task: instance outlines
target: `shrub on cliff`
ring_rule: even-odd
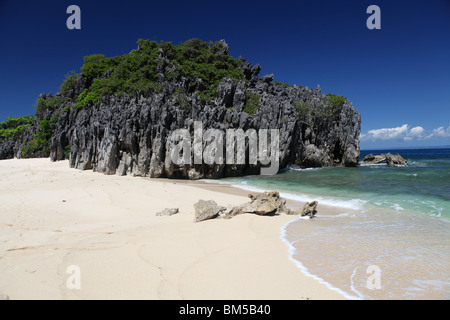
[[[27,144],[22,144],[21,148],[22,152],[22,157],[27,158],[32,157],[38,155],[42,157],[48,157],[50,153],[50,141],[53,135],[53,131],[54,119],[49,120],[44,118],[39,123],[39,128],[38,132],[34,135],[32,140]]]
[[[45,113],[48,109],[52,111],[58,109],[62,104],[68,100],[68,98],[60,96],[42,96],[37,99],[35,106],[37,118],[41,118]]]
[[[329,104],[332,110],[332,113],[335,114],[340,114],[341,111],[343,106],[345,103],[349,103],[348,99],[342,96],[343,95],[328,94],[326,96],[325,94],[325,99]]]
[[[288,88],[293,87],[293,86],[286,82],[273,81],[273,84],[278,86],[282,86],[286,88]]]
[[[80,76],[74,71],[72,71],[66,75],[63,84],[61,85],[59,90],[62,95],[64,96],[68,96],[71,90],[73,90],[75,86],[75,85],[76,78]]]
[[[243,111],[253,116],[257,110],[261,107],[260,96],[257,94],[250,91],[246,91],[246,98]]]
[[[169,42],[158,42],[139,39],[138,48],[125,55],[110,58],[97,54],[85,57],[81,75],[93,83],[90,88],[80,94],[75,108],[83,108],[98,101],[103,95],[122,95],[127,94],[132,96],[139,92],[141,93],[160,92],[163,88],[163,81],[176,81],[183,77],[187,79],[188,88],[199,95],[204,100],[210,100],[214,98],[219,83],[225,78],[230,78],[237,81],[245,78],[241,69],[242,61],[229,56],[225,42],[208,43],[204,42],[199,39],[191,39],[179,45],[174,45]]]
[[[32,115],[26,115],[28,116],[18,117],[13,118],[9,116],[6,121],[0,123],[0,141],[5,139],[14,140],[18,138],[27,127],[31,126],[34,116]]]
[[[340,95],[330,94],[324,94],[319,101],[314,101],[310,99],[305,101],[301,100],[294,101],[293,105],[298,114],[302,117],[325,118],[338,118],[340,114],[345,103],[349,103],[349,101],[344,97]]]

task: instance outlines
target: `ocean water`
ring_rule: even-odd
[[[325,168],[311,169],[289,168],[274,176],[251,176],[221,180],[237,187],[253,191],[279,190],[282,196],[291,200],[306,201],[319,200],[318,215],[315,219],[296,219],[284,226],[281,237],[289,245],[291,258],[299,267],[301,271],[353,299],[450,299],[450,149],[416,149],[404,150],[361,151],[361,158],[370,153],[377,154],[389,152],[401,154],[408,162],[407,167],[389,167],[385,165],[361,165],[355,168]],[[320,214],[321,204],[334,207],[333,214]]]

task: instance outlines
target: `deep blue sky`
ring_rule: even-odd
[[[195,1],[86,1],[82,0],[62,1],[0,1],[0,122],[11,116],[19,116],[34,113],[34,104],[40,92],[55,93],[67,73],[72,70],[79,71],[83,56],[100,53],[110,56],[121,55],[137,47],[136,42],[139,38],[170,41],[176,44],[196,36],[204,41],[226,39],[232,56],[242,56],[254,64],[260,63],[263,68],[261,74],[275,73],[275,80],[316,88],[319,83],[323,92],[345,95],[362,114],[362,148],[450,145],[450,0],[388,1],[372,0],[248,1]],[[370,30],[366,28],[367,7],[374,4],[381,8],[381,30]],[[73,3],[81,8],[81,30],[68,30],[66,9]]]

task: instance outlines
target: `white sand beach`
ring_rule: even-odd
[[[288,246],[280,237],[281,227],[296,217],[286,215],[266,216],[240,215],[228,220],[217,219],[194,223],[194,204],[200,199],[216,201],[219,205],[240,204],[248,201],[245,191],[222,192],[221,188],[198,186],[194,183],[163,179],[153,179],[125,176],[108,176],[90,171],[70,169],[67,161],[53,162],[48,159],[0,160],[0,294],[11,299],[234,299],[344,299],[343,296],[304,274],[289,258]],[[70,265],[79,268],[79,289],[69,288],[67,282],[73,274],[67,272]],[[163,208],[179,208],[179,213],[172,216],[155,216]]]

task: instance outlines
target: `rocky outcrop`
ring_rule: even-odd
[[[229,206],[221,211],[220,217],[227,219],[232,217],[236,215],[248,213],[252,214],[263,215],[268,215],[279,214],[283,213],[292,214],[291,210],[286,207],[286,201],[284,198],[280,197],[279,193],[275,191],[259,193],[251,193],[247,196],[250,198],[250,202],[237,206]]]
[[[363,163],[366,164],[377,164],[382,163],[386,161],[386,157],[384,154],[380,155],[376,155],[376,156],[372,154],[368,154],[370,155],[365,156],[363,160]]]
[[[204,200],[199,200],[198,202],[194,204],[195,214],[194,218],[194,222],[198,222],[206,220],[215,218],[219,216],[219,213],[225,210],[225,208],[218,205],[215,201],[211,200],[206,201]]]
[[[55,161],[64,159],[64,149],[70,144],[70,153],[69,162],[71,167],[84,170],[89,169],[107,174],[196,179],[259,174],[262,163],[238,165],[219,164],[177,165],[171,163],[169,149],[174,143],[170,138],[175,129],[188,128],[193,142],[194,134],[194,121],[201,121],[204,130],[211,128],[219,129],[224,133],[226,147],[226,129],[241,129],[245,131],[249,129],[280,129],[280,169],[292,164],[303,167],[340,166],[356,166],[359,159],[359,147],[360,115],[352,105],[346,103],[337,117],[312,117],[299,115],[293,103],[303,99],[310,99],[320,104],[322,95],[320,90],[296,87],[286,88],[267,83],[261,78],[252,78],[253,84],[252,90],[261,96],[261,107],[252,115],[242,111],[246,96],[241,89],[244,85],[227,79],[218,87],[217,98],[213,103],[204,103],[195,95],[186,98],[190,107],[180,108],[170,94],[178,88],[169,86],[164,93],[149,96],[127,97],[103,97],[98,105],[86,110],[73,109],[60,116],[55,126],[55,136],[51,144],[51,159]],[[248,155],[248,142],[245,151]]]
[[[399,154],[393,155],[389,153],[387,154],[386,155],[386,162],[388,166],[405,166],[407,165],[407,161],[401,156]]]
[[[359,140],[361,116],[348,100],[337,108],[331,106],[322,90],[298,86],[285,86],[273,82],[274,75],[258,76],[261,67],[241,59],[244,80],[238,81],[226,78],[219,84],[214,98],[209,101],[202,100],[196,92],[202,81],[197,81],[194,87],[184,78],[164,80],[164,63],[158,64],[156,72],[160,77],[161,91],[144,94],[139,92],[134,96],[105,95],[95,104],[82,109],[73,107],[67,98],[59,108],[48,110],[44,117],[52,120],[53,136],[50,143],[50,157],[53,162],[69,158],[70,167],[83,170],[92,170],[106,174],[194,179],[213,178],[259,174],[262,167],[267,166],[260,161],[256,163],[234,164],[205,163],[195,164],[193,151],[190,157],[191,163],[175,164],[170,160],[171,149],[176,143],[171,136],[176,129],[187,129],[192,142],[194,138],[194,122],[201,122],[203,129],[218,129],[224,136],[224,149],[228,142],[225,134],[227,129],[244,130],[279,129],[279,170],[291,165],[302,167],[345,166],[357,166],[359,159]],[[81,76],[74,81],[74,86],[65,94],[75,102],[79,94],[92,85]],[[20,157],[22,141],[17,141],[14,145],[0,146],[0,158],[15,156]],[[257,102],[253,109],[247,109],[250,97],[256,97]],[[224,41],[217,49],[228,55],[228,47]],[[249,158],[249,142],[242,151]],[[162,48],[159,52],[159,60],[166,61]],[[39,130],[35,127],[30,133],[28,140]],[[102,77],[110,76],[107,71]],[[203,148],[208,142],[202,141]],[[44,100],[52,97],[42,96]],[[179,92],[183,93],[181,100]]]
[[[284,213],[287,211],[286,204],[286,200],[280,196],[278,192],[272,191],[271,192],[257,193],[251,193],[247,196],[250,198],[250,202],[245,204],[241,208],[242,213],[251,213],[259,215],[268,215],[278,213]]]
[[[407,165],[407,161],[400,155],[399,154],[393,155],[391,153],[387,153],[387,154],[376,155],[370,154],[364,157],[363,162],[365,164],[371,165],[374,164],[386,163],[389,166],[405,166]]]
[[[251,199],[249,202],[236,206],[228,205],[230,206],[225,207],[218,205],[215,201],[211,200],[206,201],[202,200],[194,204],[195,214],[194,222],[198,222],[216,218],[229,219],[237,215],[244,214],[269,215],[275,215],[282,214],[308,216],[312,219],[317,213],[316,209],[319,202],[315,201],[306,204],[301,210],[292,210],[286,206],[286,200],[280,196],[278,192],[274,191],[258,193],[251,193],[247,196]]]
[[[10,159],[14,158],[15,154],[15,149],[14,151],[15,146],[15,142],[11,140],[5,140],[5,141],[0,143],[0,159]]]
[[[317,210],[316,209],[318,205],[318,201],[314,201],[310,203],[308,202],[306,202],[301,211],[301,216],[308,216],[311,218],[312,218],[317,214]]]

